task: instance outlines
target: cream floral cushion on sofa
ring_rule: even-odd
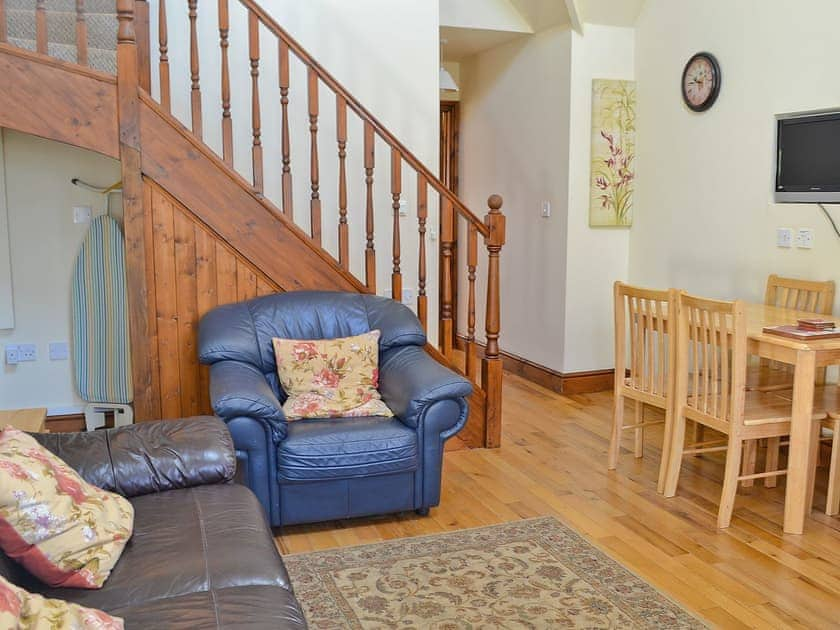
[[[73,470],[29,435],[12,427],[8,427],[0,433],[0,548],[42,581],[52,586],[84,588],[101,588],[119,558],[133,530],[133,507],[125,498],[98,488],[86,482]]]
[[[36,594],[32,594],[7,581],[0,575],[0,628],[7,629],[36,630],[123,630],[124,626],[123,620],[109,615],[99,610],[84,607],[56,599],[48,599]]]
[[[365,416],[394,416],[377,391],[379,378],[378,361],[378,342],[381,331],[376,330],[356,336],[325,340],[297,340],[274,338],[273,342],[280,383],[288,397],[283,409],[287,419]]]

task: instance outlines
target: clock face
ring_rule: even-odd
[[[703,111],[711,107],[717,97],[720,87],[720,69],[714,57],[708,53],[698,53],[692,57],[686,65],[683,73],[682,86],[683,97],[688,107],[694,111]]]

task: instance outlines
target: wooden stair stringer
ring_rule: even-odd
[[[116,83],[115,77],[104,73],[5,44],[0,44],[0,127],[6,128],[90,150],[119,160]]]
[[[308,289],[367,292],[367,288],[351,274],[340,267],[333,258],[272,204],[256,192],[253,187],[173,117],[166,113],[146,94],[141,92],[140,127],[142,142],[142,170],[144,175],[166,191],[239,254],[285,291]]]

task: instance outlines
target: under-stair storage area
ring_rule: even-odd
[[[0,310],[13,316],[0,325],[0,345],[4,351],[0,359],[0,409],[46,408],[48,413],[47,428],[51,418],[73,416],[76,429],[83,426],[82,414],[85,406],[74,372],[72,285],[77,256],[93,221],[109,212],[118,227],[122,222],[122,201],[119,193],[102,194],[70,182],[75,178],[104,188],[120,180],[120,164],[115,160],[90,151],[3,128],[0,132],[0,180],[0,220],[7,236],[8,254],[8,262],[10,284],[0,298]],[[33,347],[35,360],[28,360],[31,355],[6,358],[9,347]]]

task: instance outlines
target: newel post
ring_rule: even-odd
[[[488,253],[488,269],[486,315],[485,320],[486,342],[485,356],[482,363],[482,385],[486,393],[485,432],[485,446],[492,448],[500,446],[501,438],[502,398],[502,362],[499,349],[500,317],[500,253],[505,241],[505,216],[501,213],[502,197],[498,195],[492,195],[488,200],[489,211],[485,218],[485,224],[489,232],[485,239],[485,243]]]
[[[151,332],[153,328],[150,319],[155,307],[148,300],[148,287],[153,281],[153,274],[147,267],[147,253],[145,240],[146,220],[141,164],[140,117],[138,59],[134,14],[135,0],[117,0],[118,35],[117,40],[117,99],[124,216],[124,230],[126,246],[126,271],[128,290],[129,323],[135,418],[140,421],[160,418],[159,390],[153,364],[154,342]]]
[[[135,0],[135,15],[134,19],[138,60],[138,69],[139,83],[140,87],[148,92],[151,92],[151,51],[150,28],[150,12],[147,0]]]

